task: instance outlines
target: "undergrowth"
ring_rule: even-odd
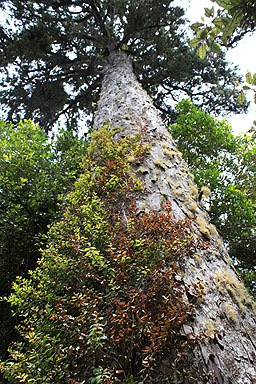
[[[7,300],[23,320],[19,327],[20,339],[9,348],[10,359],[1,365],[5,377],[12,383],[80,384],[85,383],[198,383],[209,382],[194,370],[192,350],[201,339],[197,336],[181,332],[183,325],[193,319],[198,298],[203,295],[203,288],[196,283],[190,288],[189,301],[186,295],[187,288],[181,279],[179,267],[184,259],[192,254],[201,246],[193,237],[189,220],[175,221],[169,203],[161,214],[153,211],[147,213],[138,211],[135,203],[137,195],[143,192],[143,184],[131,176],[129,163],[126,159],[131,156],[141,162],[149,152],[149,147],[141,143],[140,137],[114,141],[114,132],[106,126],[93,135],[84,164],[84,172],[67,197],[63,218],[49,229],[47,248],[43,250],[37,269],[31,272],[29,279],[18,278],[13,288],[13,293]]]

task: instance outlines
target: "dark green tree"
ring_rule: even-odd
[[[239,272],[243,275],[248,286],[256,294],[255,278],[256,264],[256,238],[255,234],[256,226],[256,205],[255,186],[256,148],[255,141],[248,135],[235,137],[229,124],[224,120],[217,120],[194,106],[186,99],[177,105],[178,116],[174,125],[170,126],[170,130],[177,143],[179,149],[188,163],[191,170],[199,187],[206,185],[210,188],[211,194],[205,201],[211,219],[223,237],[228,247],[230,256],[234,259]]]
[[[60,212],[60,198],[69,188],[79,171],[79,163],[86,147],[86,142],[67,132],[60,133],[55,142],[49,143],[46,135],[41,129],[30,121],[20,122],[17,127],[0,120],[0,261],[0,297],[10,293],[12,283],[18,275],[26,276],[29,269],[33,269],[39,256],[39,248],[43,241],[43,237],[52,221],[57,218]],[[0,334],[0,355],[5,354],[5,348],[13,329],[9,308],[5,303],[0,302],[0,321],[1,325]]]
[[[184,24],[183,16],[184,12],[181,8],[171,6],[172,0],[156,1],[122,1],[118,0],[104,1],[89,0],[43,1],[23,1],[11,0],[2,2],[2,7],[10,16],[6,18],[11,20],[12,28],[3,22],[0,31],[1,35],[0,52],[2,76],[2,90],[0,100],[9,120],[13,121],[24,117],[35,119],[45,131],[50,130],[52,126],[60,117],[65,118],[68,129],[76,128],[79,118],[92,116],[98,98],[102,75],[101,71],[104,58],[112,47],[124,50],[131,55],[134,64],[135,72],[142,85],[148,92],[168,123],[173,121],[174,111],[170,106],[170,100],[178,100],[181,96],[188,95],[193,102],[208,111],[217,113],[246,110],[247,105],[240,106],[237,102],[237,91],[233,89],[232,79],[239,76],[228,65],[223,56],[216,58],[213,55],[202,61],[189,46],[182,28]]]

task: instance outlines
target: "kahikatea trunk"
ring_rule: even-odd
[[[161,211],[166,202],[171,201],[174,214],[177,219],[191,218],[195,237],[207,239],[210,244],[206,250],[199,250],[197,254],[185,261],[185,272],[184,281],[189,287],[196,280],[201,281],[205,291],[205,299],[198,309],[197,314],[192,324],[188,324],[184,332],[188,331],[196,334],[201,330],[205,330],[209,337],[209,341],[200,345],[195,352],[198,366],[208,371],[212,371],[215,383],[249,384],[256,383],[256,321],[254,313],[256,309],[253,301],[236,275],[234,268],[221,239],[214,227],[210,223],[206,212],[198,200],[198,192],[187,166],[149,97],[137,81],[133,73],[131,62],[124,53],[113,51],[107,58],[99,103],[94,123],[94,130],[101,128],[107,121],[111,126],[120,128],[119,137],[134,136],[142,130],[151,144],[151,154],[140,164],[133,164],[132,169],[136,176],[145,181],[145,190],[137,201],[137,205],[140,210],[147,210],[152,209]]]

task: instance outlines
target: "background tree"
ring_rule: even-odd
[[[44,132],[30,121],[20,122],[16,127],[1,120],[0,125],[0,250],[0,296],[9,295],[11,286],[17,275],[26,276],[29,269],[35,268],[39,253],[39,247],[44,241],[43,237],[46,233],[48,226],[60,213],[60,199],[67,190],[79,172],[79,163],[86,148],[86,142],[67,132],[59,133],[56,141],[50,143]],[[0,320],[1,318],[0,341],[1,349],[0,354],[4,355],[7,343],[13,330],[13,323],[11,319],[9,307],[5,303],[1,302]]]
[[[195,177],[195,181],[200,188],[206,184],[211,190],[211,196],[205,200],[212,221],[217,227],[228,247],[230,256],[234,259],[239,270],[245,279],[248,286],[255,293],[256,244],[255,231],[256,215],[255,184],[255,161],[256,147],[255,142],[249,135],[234,136],[230,126],[227,122],[214,119],[208,114],[201,111],[191,104],[187,99],[177,105],[178,116],[175,124],[170,126],[170,130],[177,143],[179,149],[188,163],[191,171]]]
[[[188,95],[194,103],[209,111],[219,113],[245,110],[247,105],[240,106],[237,102],[237,93],[232,84],[232,78],[240,78],[233,69],[229,68],[223,56],[216,58],[210,55],[206,60],[201,60],[189,46],[182,28],[184,24],[182,8],[171,6],[171,0],[145,2],[132,0],[126,2],[120,1],[68,0],[63,2],[55,1],[25,1],[9,0],[1,3],[11,22],[12,28],[4,22],[1,27],[1,41],[0,48],[2,80],[1,102],[9,120],[16,120],[22,117],[31,118],[39,122],[42,128],[48,131],[61,116],[65,117],[67,128],[72,129],[76,127],[78,119],[91,116],[98,98],[101,79],[102,60],[108,53],[108,47],[112,44],[126,51],[132,56],[136,74],[143,86],[147,90],[162,113],[165,120],[169,123],[173,121],[174,111],[170,106],[170,100],[178,100],[181,96]]]

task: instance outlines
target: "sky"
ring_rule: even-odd
[[[247,35],[238,43],[237,47],[228,50],[226,56],[229,61],[239,67],[241,75],[245,75],[249,70],[252,74],[256,73],[256,32],[251,35]],[[253,121],[256,120],[256,106],[253,101],[253,92],[247,92],[247,99],[251,102],[248,114],[231,114],[225,117],[231,124],[235,134],[237,134],[248,131],[252,125]],[[216,9],[216,3],[214,3],[209,0],[175,0],[174,4],[182,7],[187,10],[185,15],[191,22],[191,23],[199,21],[199,23],[204,15],[204,8],[212,8],[213,5]]]

